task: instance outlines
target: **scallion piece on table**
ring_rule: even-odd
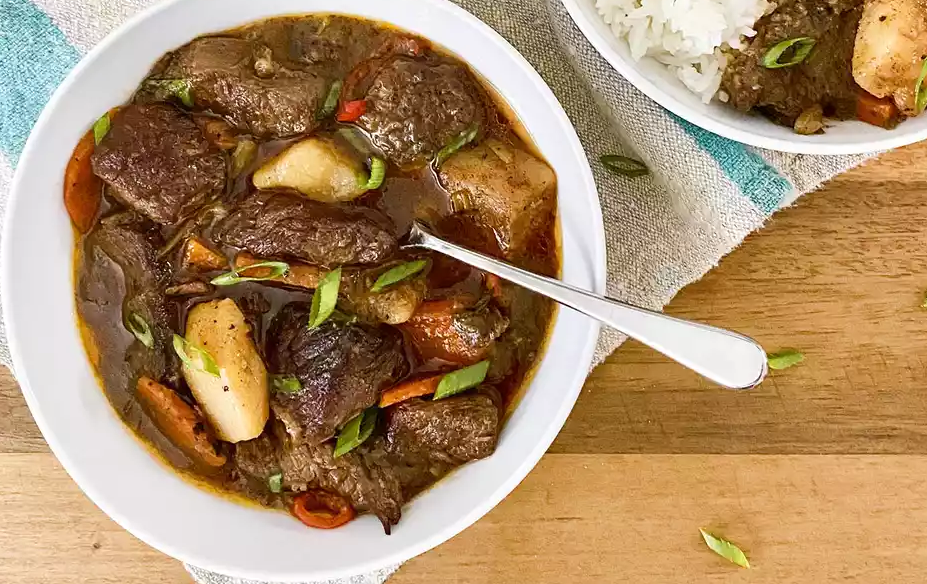
[[[786,349],[784,350],[773,353],[767,355],[768,364],[769,368],[776,370],[781,370],[786,369],[804,361],[804,354],[794,349]]]
[[[385,289],[422,271],[428,265],[428,260],[416,260],[401,264],[390,269],[379,276],[371,288],[371,292],[377,293]]]
[[[215,377],[221,377],[219,368],[214,359],[207,351],[189,342],[182,336],[174,334],[173,339],[173,347],[175,352],[184,364],[195,370],[204,372]]]
[[[460,149],[474,140],[479,132],[479,127],[475,124],[462,132],[448,144],[437,153],[434,163],[434,167],[439,167],[452,155]]]
[[[441,399],[455,395],[478,385],[483,382],[488,372],[490,364],[490,360],[485,360],[473,365],[448,373],[442,378],[437,387],[434,394],[433,400]]]
[[[699,530],[704,540],[710,549],[720,556],[735,564],[744,568],[750,568],[750,565],[743,551],[735,545],[723,539],[716,537],[702,529]]]
[[[319,283],[313,294],[309,321],[308,325],[310,329],[318,327],[330,317],[334,311],[337,304],[337,300],[340,286],[341,272],[341,268],[337,268],[324,276]]]
[[[330,87],[324,102],[317,115],[317,119],[321,120],[330,117],[336,110],[341,92],[343,83],[341,80],[334,81]]]
[[[608,154],[600,157],[600,161],[605,168],[614,174],[631,178],[635,178],[649,174],[649,169],[643,162],[621,155]]]
[[[126,325],[128,329],[143,345],[149,349],[153,347],[154,343],[153,335],[150,327],[143,317],[136,313],[131,313],[126,320]]]
[[[145,83],[150,86],[158,89],[168,95],[177,98],[186,108],[192,108],[194,104],[191,92],[191,85],[189,81],[182,79],[158,79],[154,80],[149,80]]]
[[[284,275],[289,270],[289,266],[286,262],[276,261],[262,261],[234,270],[224,273],[212,279],[211,284],[218,286],[229,286],[248,281],[259,281],[272,280]],[[242,276],[240,271],[247,271],[258,268],[269,268],[269,273],[263,276]]]
[[[109,131],[111,126],[111,121],[108,113],[107,112],[94,123],[93,128],[94,141],[96,145],[99,145],[102,140]]]
[[[784,40],[771,47],[764,55],[761,62],[764,67],[770,69],[787,67],[797,65],[807,58],[815,44],[816,40],[810,37],[797,37],[790,39]],[[792,50],[791,56],[786,58],[784,61],[780,60],[784,53],[790,49]]]
[[[921,70],[915,86],[915,112],[918,114],[924,110],[927,105],[927,89],[923,85],[924,80],[927,75],[927,59],[923,59]]]
[[[338,435],[334,451],[334,458],[342,456],[360,445],[369,438],[376,426],[377,416],[378,411],[376,407],[372,407],[359,414],[347,422],[340,431]]]
[[[277,474],[270,475],[267,480],[269,490],[273,493],[282,493],[282,487],[283,477],[282,473],[275,473]]]
[[[273,375],[271,378],[272,386],[276,392],[287,393],[295,393],[302,389],[300,381],[294,375],[285,375],[281,374],[279,375]]]
[[[365,190],[371,190],[379,188],[382,184],[384,180],[386,172],[386,162],[378,157],[374,156],[370,158],[370,173],[369,178],[360,177],[360,186]]]

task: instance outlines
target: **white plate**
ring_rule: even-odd
[[[823,134],[806,136],[794,133],[790,128],[778,125],[757,114],[748,115],[715,100],[706,105],[664,66],[648,56],[638,62],[633,60],[626,40],[616,38],[596,11],[595,0],[561,0],[578,27],[594,47],[616,70],[642,92],[669,111],[694,124],[717,134],[749,145],[787,152],[830,155],[867,153],[898,147],[927,139],[927,114],[905,121],[890,131],[857,121],[831,121]]]
[[[558,175],[563,243],[563,278],[572,284],[601,292],[605,286],[605,249],[601,215],[591,171],[574,130],[552,93],[526,61],[489,27],[444,0],[223,0],[170,0],[133,19],[95,48],[71,73],[49,102],[27,143],[14,178],[3,239],[2,284],[3,307],[16,374],[28,404],[45,438],[68,472],[98,506],[136,536],[173,557],[226,574],[264,580],[312,580],[353,575],[406,560],[450,538],[485,514],[518,484],[540,458],[558,432],[576,400],[589,367],[599,325],[571,311],[561,309],[547,351],[532,385],[504,428],[494,456],[464,467],[406,506],[392,536],[385,536],[378,520],[368,516],[332,532],[307,528],[286,514],[240,505],[186,483],[147,452],[115,416],[94,377],[77,334],[73,293],[71,227],[62,202],[63,173],[73,147],[99,115],[127,99],[159,56],[201,34],[222,30],[268,16],[306,12],[343,12],[385,21],[424,36],[460,55],[506,98]]]

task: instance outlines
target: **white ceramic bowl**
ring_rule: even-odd
[[[509,44],[476,18],[444,0],[223,0],[171,0],[131,20],[94,49],[65,80],[42,114],[24,150],[13,183],[3,240],[2,291],[5,318],[16,374],[30,408],[48,443],[72,477],[98,506],[136,536],[172,556],[226,574],[265,580],[313,580],[357,574],[411,558],[450,538],[485,514],[517,485],[541,457],[561,427],[579,394],[595,345],[599,325],[571,311],[561,309],[544,358],[529,390],[505,425],[495,455],[466,466],[408,504],[392,536],[385,536],[378,520],[368,516],[332,532],[306,528],[286,514],[236,504],[187,483],[147,452],[115,416],[97,383],[83,351],[75,322],[72,269],[72,230],[62,202],[63,173],[73,147],[100,113],[127,100],[157,57],[201,34],[222,30],[265,17],[304,12],[340,12],[382,20],[424,36],[456,53],[487,79],[510,104],[558,175],[564,280],[587,289],[604,291],[605,253],[601,215],[592,175],[576,134],[553,94],[531,67]]]
[[[866,153],[898,147],[927,139],[927,114],[906,120],[894,129],[887,130],[857,121],[829,122],[824,134],[806,136],[796,134],[789,128],[778,125],[757,114],[748,115],[716,101],[706,105],[661,64],[649,57],[637,62],[632,57],[626,40],[616,38],[596,11],[595,0],[561,0],[580,30],[601,55],[623,76],[642,92],[669,111],[694,124],[722,136],[754,146],[787,152],[828,155]]]

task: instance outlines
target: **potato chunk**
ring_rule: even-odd
[[[451,193],[455,212],[474,211],[482,223],[494,229],[503,252],[508,256],[520,250],[539,226],[543,225],[555,204],[554,192],[555,174],[545,163],[526,152],[495,139],[490,139],[475,147],[459,151],[448,159],[440,168],[441,184]]]
[[[312,199],[323,202],[340,202],[352,200],[365,192],[364,183],[366,170],[361,161],[354,158],[330,139],[319,137],[312,137],[294,144],[259,168],[254,174],[253,181],[256,188],[263,189],[282,187],[293,188]]]
[[[858,85],[875,97],[892,97],[901,112],[910,117],[921,113],[916,106],[915,90],[927,48],[927,6],[920,0],[871,0],[866,2],[856,35],[852,65],[853,76]]]
[[[215,360],[220,372],[218,377],[184,363],[183,374],[195,397],[221,440],[234,443],[255,438],[262,432],[269,415],[269,401],[266,369],[250,335],[250,329],[241,311],[232,299],[223,299],[197,304],[188,314],[186,329],[186,341],[204,350]]]

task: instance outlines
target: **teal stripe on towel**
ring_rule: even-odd
[[[0,0],[0,21],[3,25],[0,31],[0,148],[15,167],[30,131],[45,104],[55,89],[78,61],[80,56],[48,16],[27,0]]]
[[[741,191],[755,206],[768,215],[776,210],[784,196],[792,190],[790,182],[758,155],[742,144],[720,136],[696,126],[674,115],[673,116],[700,147],[713,156],[726,176],[739,187]]]

